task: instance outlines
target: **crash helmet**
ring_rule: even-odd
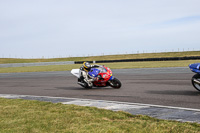
[[[85,69],[91,68],[91,66],[89,62],[84,62],[83,65]]]

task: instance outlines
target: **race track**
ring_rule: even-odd
[[[200,93],[192,86],[191,82],[191,78],[194,74],[187,68],[182,67],[180,68],[155,68],[133,69],[129,69],[113,70],[113,75],[119,79],[122,83],[122,88],[118,89],[114,89],[109,87],[103,88],[84,89],[77,84],[77,80],[69,71],[57,72],[47,72],[25,73],[0,74],[0,94],[11,94],[26,95],[49,96],[59,97],[78,98],[88,99],[105,100],[118,101],[136,103],[151,104],[169,106],[191,108],[200,109],[199,103],[200,101]]]

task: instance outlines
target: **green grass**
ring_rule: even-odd
[[[30,133],[44,133],[67,132],[77,132],[81,133],[90,132],[121,132],[119,133],[125,132],[129,133],[130,132],[140,133],[141,132],[159,133],[166,132],[177,133],[200,132],[200,124],[194,123],[185,123],[173,121],[161,120],[153,118],[147,116],[137,115],[132,115],[121,111],[117,112],[102,109],[98,109],[94,107],[84,107],[73,105],[54,104],[49,102],[33,101],[24,100],[18,99],[8,99],[0,98],[0,132],[3,133]]]
[[[187,60],[183,61],[158,61],[140,62],[129,62],[111,63],[104,63],[100,65],[104,65],[112,69],[119,69],[136,68],[148,68],[165,67],[186,67],[190,64],[200,62],[200,60]],[[59,65],[43,66],[39,66],[21,67],[14,67],[4,68],[0,68],[0,73],[11,73],[28,72],[35,72],[52,71],[69,71],[73,69],[80,68],[80,66],[83,64],[74,64],[70,65]]]
[[[187,52],[175,52],[157,53],[149,53],[137,54],[133,54],[115,55],[97,56],[83,57],[79,57],[63,58],[59,58],[41,59],[25,59],[7,58],[0,58],[0,64],[13,63],[25,63],[42,62],[51,62],[68,61],[91,61],[96,60],[94,61],[101,60],[112,60],[129,59],[134,59],[149,58],[153,58],[170,57],[183,57],[196,56],[200,56],[200,51],[191,51]]]

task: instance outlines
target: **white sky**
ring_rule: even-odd
[[[90,55],[115,54],[143,52],[163,51],[182,50],[200,50],[200,0],[118,0],[0,0],[0,57],[34,58],[49,57],[87,56]]]

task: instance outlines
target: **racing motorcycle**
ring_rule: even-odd
[[[110,68],[106,67],[103,65],[104,66],[100,66],[97,68],[91,68],[91,69],[88,73],[88,78],[97,79],[92,82],[93,83],[93,87],[103,87],[110,86],[116,89],[119,89],[120,88],[122,84],[121,83],[116,77],[112,76],[112,72]],[[92,88],[92,86],[88,86],[88,84],[83,80],[83,76],[81,76],[81,70],[79,69],[73,69],[72,68],[71,73],[78,78],[78,84],[85,88]]]
[[[189,67],[192,72],[197,73],[192,77],[191,82],[192,80],[192,84],[196,90],[197,89],[199,92],[200,90],[200,63],[196,63],[194,64],[190,64]]]

